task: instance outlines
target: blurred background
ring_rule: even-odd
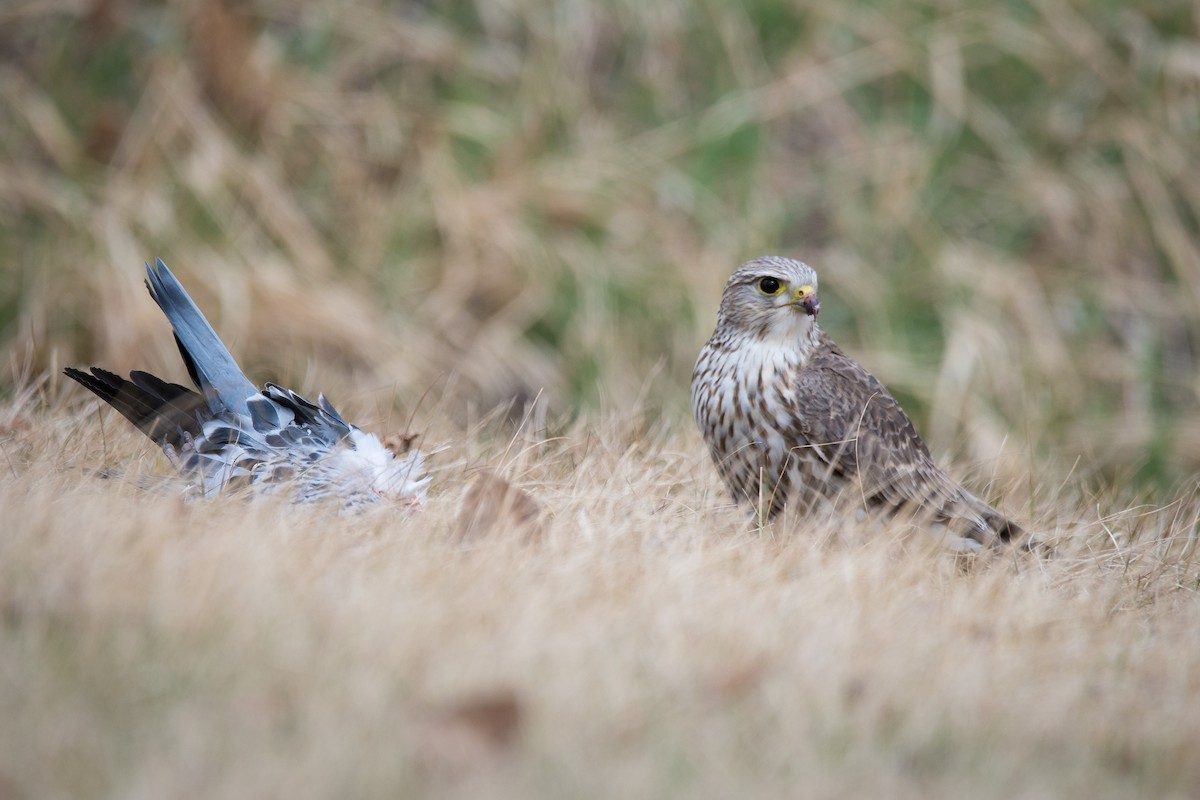
[[[466,423],[495,408],[522,408],[539,395],[550,420],[628,413],[690,434],[690,367],[712,328],[723,281],[740,262],[771,252],[802,259],[820,270],[824,327],[896,393],[936,451],[972,464],[1147,486],[1195,480],[1200,454],[1200,7],[1190,0],[1127,4],[1096,0],[876,2],[491,0],[442,2],[275,0],[5,0],[0,11],[0,394],[73,363],[149,369],[177,381],[186,379],[163,320],[142,286],[142,262],[161,255],[180,276],[252,378],[325,393],[345,408]],[[84,400],[84,392],[54,377],[46,391]]]

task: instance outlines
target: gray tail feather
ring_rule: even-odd
[[[156,259],[155,268],[147,264],[147,287],[152,297],[166,316],[171,325],[182,356],[193,380],[209,399],[209,403],[215,403],[236,414],[248,414],[247,399],[259,390],[246,378],[230,353],[182,285],[170,271],[161,259]]]

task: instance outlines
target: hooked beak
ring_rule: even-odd
[[[816,316],[819,311],[819,301],[816,289],[810,283],[796,288],[793,304],[800,308],[809,316]]]

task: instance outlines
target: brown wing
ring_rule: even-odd
[[[800,375],[795,386],[797,408],[803,434],[825,465],[830,478],[835,477],[868,506],[886,506],[893,510],[918,504],[936,515],[961,498],[962,488],[937,467],[909,417],[881,383],[865,369],[848,357],[825,335]]]

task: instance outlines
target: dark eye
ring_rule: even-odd
[[[782,289],[781,283],[778,279],[771,277],[763,277],[758,283],[758,287],[765,295],[777,295]]]

